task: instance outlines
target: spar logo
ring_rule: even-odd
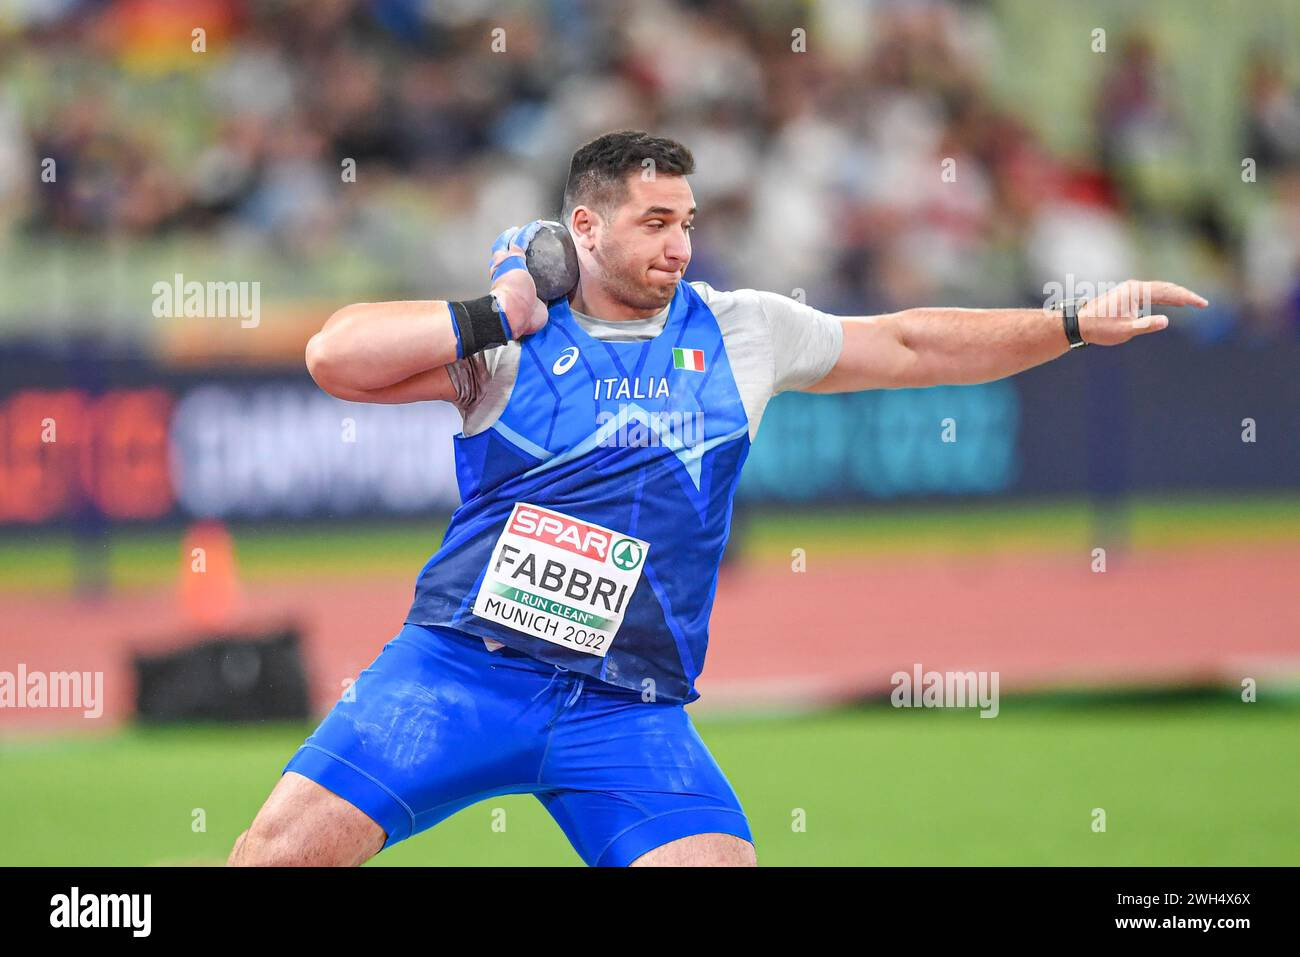
[[[612,536],[602,527],[587,524],[556,512],[520,503],[515,506],[508,529],[514,534],[531,539],[604,563],[609,555]],[[629,565],[618,564],[627,560],[627,548],[622,551],[623,558],[614,558],[618,568],[635,568],[640,561],[638,544],[624,539],[618,545],[631,544],[638,554],[635,562]]]
[[[614,544],[612,551],[612,560],[615,566],[624,571],[631,571],[639,566],[644,556],[643,549],[636,541],[624,538]]]

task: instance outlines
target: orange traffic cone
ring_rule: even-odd
[[[222,523],[205,519],[192,525],[182,539],[180,598],[184,614],[191,624],[204,629],[219,629],[229,626],[241,600],[232,536]]]

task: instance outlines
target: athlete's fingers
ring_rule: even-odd
[[[534,237],[545,225],[545,221],[541,220],[534,220],[523,227],[513,239],[514,243],[523,249],[526,250]]]
[[[1184,287],[1168,282],[1154,281],[1145,284],[1150,302],[1165,305],[1206,307],[1209,301],[1194,292]]]
[[[492,262],[489,272],[491,282],[494,284],[505,274],[516,269],[526,269],[526,263],[525,250],[517,245],[512,244],[493,253]]]
[[[1167,316],[1161,315],[1152,315],[1131,320],[1129,324],[1135,335],[1143,334],[1160,331],[1168,327],[1169,321]]]
[[[502,231],[496,238],[491,247],[489,269],[489,279],[495,279],[494,270],[498,262],[496,256],[498,252],[505,253],[522,227],[514,226]]]
[[[510,256],[525,255],[525,250],[515,244],[492,253],[491,268],[497,266],[501,261]]]
[[[518,226],[513,226],[502,231],[494,241],[491,247],[493,253],[506,248],[511,244],[522,227]]]

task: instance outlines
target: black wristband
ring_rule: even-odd
[[[1062,313],[1064,329],[1071,350],[1089,345],[1081,336],[1079,328],[1078,311],[1086,301],[1085,299],[1063,300],[1058,306]]]
[[[512,338],[504,315],[500,310],[494,296],[489,294],[474,300],[464,301],[449,301],[448,305],[457,339],[457,358],[464,358],[498,345],[506,344]]]

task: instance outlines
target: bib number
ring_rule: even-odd
[[[473,607],[476,616],[500,623],[514,630],[575,650],[602,657],[608,653],[642,573],[650,544],[619,532],[573,518],[557,511],[518,502],[497,541]]]

